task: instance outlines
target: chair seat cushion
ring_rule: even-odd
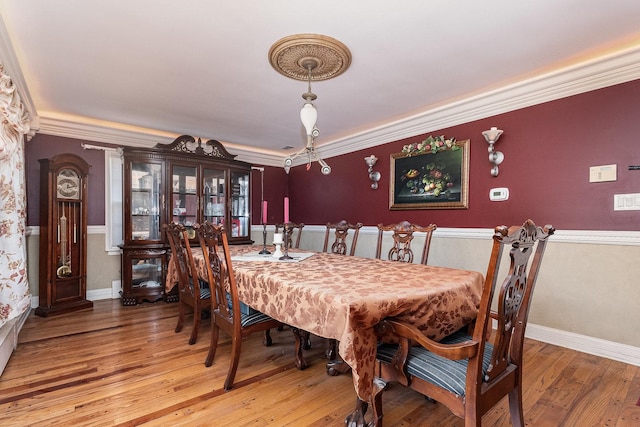
[[[241,311],[241,326],[244,328],[256,324],[268,321],[274,320],[269,316],[258,311],[254,311],[254,312],[250,314],[246,314]]]
[[[458,396],[465,396],[466,371],[468,363],[468,359],[456,360],[450,360],[437,355],[420,346],[413,346],[407,360],[407,370],[409,374],[429,382]],[[397,344],[379,344],[377,351],[377,359],[389,365],[397,349]],[[457,344],[473,338],[460,331],[445,338],[439,342],[446,344]],[[488,341],[485,346],[483,361],[483,374],[487,371],[490,364],[493,347]]]
[[[209,299],[211,296],[211,292],[209,288],[208,287],[206,288],[201,288],[200,291],[200,299],[203,300]]]

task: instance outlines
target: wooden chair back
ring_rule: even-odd
[[[254,332],[265,331],[265,345],[271,345],[271,339],[268,329],[280,327],[282,324],[266,315],[241,303],[239,295],[226,233],[222,225],[215,225],[206,221],[202,224],[195,224],[195,229],[204,255],[209,282],[214,290],[211,300],[211,340],[208,354],[204,366],[211,366],[215,357],[220,329],[232,337],[230,365],[224,385],[225,391],[232,388],[239,362],[242,338]]]
[[[353,230],[349,255],[353,256],[355,253],[360,228],[364,225],[362,223],[350,224],[346,220],[342,220],[337,223],[327,223],[324,243],[323,252],[330,252],[335,254],[346,255],[348,246],[347,237],[350,230]],[[329,238],[332,230],[334,233],[334,241],[329,249]]]
[[[376,252],[376,258],[381,259],[383,236],[385,231],[392,231],[393,244],[387,255],[387,260],[413,263],[414,257],[414,253],[411,247],[412,241],[416,232],[425,233],[424,237],[425,239],[420,263],[426,265],[428,257],[432,235],[437,227],[434,223],[425,227],[414,224],[407,221],[403,221],[399,223],[386,226],[382,224],[378,224],[378,236]]]
[[[208,280],[212,292],[211,306],[212,310],[222,313],[224,317],[231,318],[233,317],[231,309],[233,305],[233,297],[234,293],[238,297],[235,280],[231,281],[227,280],[228,274],[225,270],[226,267],[224,253],[224,247],[218,248],[223,245],[222,241],[223,227],[214,225],[206,221],[202,224],[197,224],[195,228],[199,243],[202,250],[204,259],[207,264],[206,268]],[[236,320],[240,319],[239,310],[236,314]]]
[[[196,342],[201,319],[201,314],[202,310],[209,309],[209,303],[211,294],[207,283],[199,279],[189,241],[187,230],[182,224],[172,222],[163,226],[168,238],[172,255],[171,259],[174,265],[178,278],[179,313],[177,325],[175,331],[180,332],[183,328],[187,306],[193,310],[194,316],[194,322],[191,336],[189,340],[189,344],[193,344]]]
[[[380,330],[400,337],[400,345],[379,345],[380,375],[384,381],[397,381],[447,406],[456,415],[465,419],[465,426],[481,426],[481,416],[488,411],[504,397],[508,395],[512,425],[524,426],[522,403],[522,362],[524,338],[532,296],[549,236],[556,230],[551,226],[538,227],[530,219],[521,226],[497,226],[493,238],[493,245],[484,284],[479,310],[471,334],[466,328],[438,342],[432,341],[411,325],[395,319],[387,319],[379,324]],[[509,270],[499,288],[496,313],[491,310],[495,294],[500,264],[504,250],[507,246],[510,260]],[[384,382],[378,389],[374,399],[374,410],[378,418],[382,418],[382,391],[385,387]],[[492,319],[496,324],[496,329],[492,330]]]
[[[286,224],[289,231],[288,242],[288,248],[299,248],[303,229],[305,225],[304,223],[294,223],[290,222]],[[275,224],[275,233],[284,232],[285,224],[283,223]],[[296,234],[295,245],[293,245],[293,235]]]

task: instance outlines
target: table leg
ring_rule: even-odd
[[[373,393],[371,399],[373,403],[373,419],[367,424],[364,418],[368,408],[368,402],[362,400],[358,397],[356,401],[356,407],[353,412],[348,415],[345,420],[345,427],[382,427],[382,400],[381,393],[388,388],[388,383],[380,378],[376,377],[373,382]]]
[[[367,427],[364,416],[366,412],[368,407],[368,403],[364,401],[357,397],[356,403],[356,407],[353,412],[348,415],[345,420],[345,427]]]
[[[290,327],[293,333],[295,338],[295,365],[298,370],[306,369],[308,365],[303,355],[303,349],[306,344],[308,337],[306,331],[294,327]]]
[[[337,376],[341,374],[350,373],[351,369],[350,365],[346,363],[343,360],[340,359],[336,360],[332,360],[326,363],[326,369],[327,375],[332,376]]]

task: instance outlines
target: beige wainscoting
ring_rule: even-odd
[[[112,297],[113,282],[121,280],[121,258],[119,254],[109,254],[105,248],[105,226],[88,226],[87,249],[88,253],[87,264],[87,299],[92,300],[107,299]],[[27,256],[28,278],[32,295],[32,307],[37,307],[38,303],[39,287],[39,227],[31,227],[27,236]]]

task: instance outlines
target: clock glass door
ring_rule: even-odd
[[[56,260],[56,276],[60,279],[76,278],[81,275],[80,268],[80,247],[82,224],[81,208],[79,202],[65,201],[60,200],[57,204],[57,231]],[[71,295],[56,295],[57,298],[63,298],[78,295],[77,290],[73,290]]]

